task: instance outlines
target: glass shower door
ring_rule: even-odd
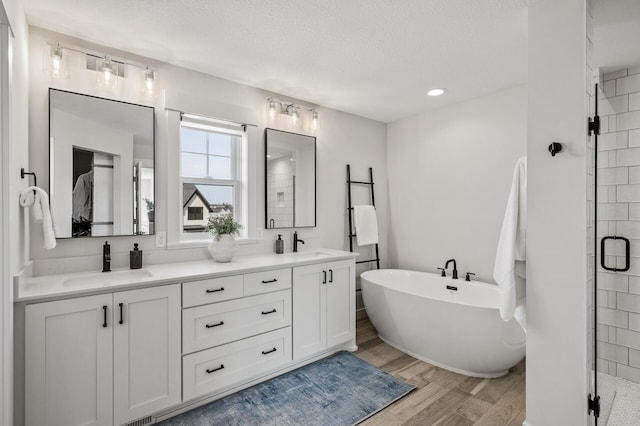
[[[594,162],[592,173],[594,185],[593,192],[593,223],[594,227],[593,252],[593,365],[594,369],[592,395],[599,398],[599,417],[594,417],[594,424],[605,425],[640,425],[640,86],[635,93],[633,81],[640,78],[640,74],[634,77],[629,75],[632,69],[624,69],[617,72],[605,74],[595,89],[595,117],[599,117],[600,127],[591,138]],[[591,407],[597,409],[595,398]]]

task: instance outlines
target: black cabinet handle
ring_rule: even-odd
[[[224,287],[222,287],[218,289],[214,289],[212,290],[208,289],[207,288],[206,293],[211,293],[220,292],[225,290]]]
[[[323,279],[322,284],[326,284],[327,282],[327,275],[326,271],[323,270],[322,272],[323,274]]]
[[[107,326],[107,305],[105,305],[102,307],[103,311],[103,325],[102,325],[105,329]]]
[[[264,355],[268,355],[266,354],[272,353],[278,350],[274,347],[273,349],[266,351],[262,351],[263,356]]]
[[[120,315],[119,324],[123,324],[124,323],[123,318],[123,303],[119,303],[119,307]]]
[[[329,281],[329,283],[332,283],[333,281],[333,270],[331,269],[329,269],[330,276]]]
[[[217,371],[224,369],[224,365],[222,364],[221,363],[220,367],[213,369],[207,369],[206,372],[208,374],[210,374]]]
[[[224,325],[224,321],[220,321],[219,323],[213,324],[206,324],[205,327],[207,328],[211,328],[220,326]]]
[[[275,308],[270,311],[261,311],[262,315],[266,315],[270,314],[275,313],[277,312]]]
[[[262,283],[265,284],[277,282],[277,279],[273,278],[275,279],[267,280],[262,280]]]

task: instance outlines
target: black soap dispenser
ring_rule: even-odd
[[[134,243],[134,249],[130,251],[130,269],[138,269],[142,268],[142,260],[143,254],[142,250],[138,250],[138,243]]]
[[[280,234],[278,234],[278,238],[275,242],[275,250],[276,254],[283,254],[284,252],[284,240],[281,239],[282,235]]]

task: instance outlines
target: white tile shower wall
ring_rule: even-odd
[[[598,365],[602,372],[640,383],[640,147],[640,78],[640,68],[619,70],[604,75],[600,93],[599,112],[602,122],[608,124],[601,129],[602,133],[598,141],[598,238],[608,235],[622,236],[631,239],[631,267],[629,271],[613,273],[598,267],[598,306],[598,332],[599,336]],[[611,243],[606,246],[608,266],[625,264],[623,244]]]

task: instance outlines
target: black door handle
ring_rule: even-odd
[[[119,304],[120,315],[119,324],[123,324],[123,303],[119,303]]]
[[[224,365],[222,364],[221,363],[220,367],[213,369],[206,369],[206,373],[208,374],[224,369]]]
[[[220,292],[225,290],[224,287],[222,287],[218,289],[209,290],[208,288],[206,291],[206,293],[211,293]]]
[[[327,274],[325,270],[322,271],[323,275],[323,279],[322,284],[326,284],[327,282]]]
[[[273,349],[266,351],[262,351],[263,356],[264,355],[268,355],[266,354],[272,353],[278,350],[274,347]]]
[[[329,281],[329,283],[333,283],[333,270],[331,269],[329,269],[330,276]]]
[[[606,236],[602,238],[600,250],[601,250],[601,255],[600,259],[601,261],[601,265],[603,269],[616,272],[620,271],[621,272],[628,271],[630,268],[630,241],[626,238],[618,236]],[[605,264],[605,259],[606,255],[605,250],[606,246],[605,242],[610,239],[613,240],[622,240],[625,244],[625,264],[624,268],[608,267]]]
[[[262,283],[265,284],[277,282],[277,279],[273,278],[275,279],[267,280],[262,280]]]
[[[101,308],[103,308],[103,325],[102,325],[105,329],[107,326],[107,305],[105,305]]]
[[[219,323],[213,324],[206,324],[205,327],[207,328],[211,328],[220,326],[224,325],[224,321],[220,321]]]
[[[270,311],[261,311],[262,315],[266,315],[270,314],[275,313],[277,312],[275,308]]]

